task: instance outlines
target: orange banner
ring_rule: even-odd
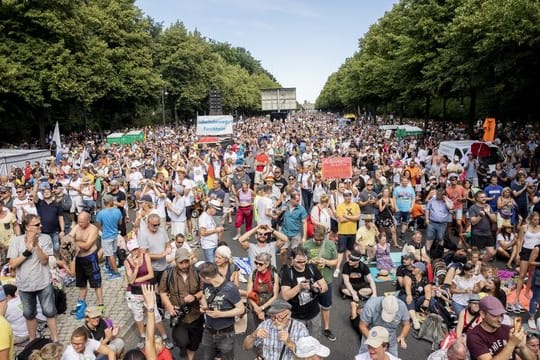
[[[496,119],[494,118],[486,118],[483,124],[483,128],[484,132],[483,139],[484,142],[490,142],[494,140],[496,128]]]
[[[329,158],[323,158],[322,163],[322,179],[335,179],[352,178],[352,162],[351,157],[331,157]]]

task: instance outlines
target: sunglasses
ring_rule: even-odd
[[[289,180],[295,180],[295,178],[293,177],[289,177]]]
[[[300,263],[298,264],[302,264],[307,263],[307,260],[296,260],[295,258],[295,262]]]
[[[255,261],[254,263],[258,266],[262,266],[266,264],[263,262]]]
[[[41,225],[41,223],[36,223],[38,224],[28,224],[28,226],[40,227]]]
[[[149,223],[150,226],[156,227],[160,225],[160,223],[153,223],[155,224]]]

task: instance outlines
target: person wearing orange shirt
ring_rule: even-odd
[[[446,194],[453,204],[454,218],[456,220],[457,228],[460,239],[459,241],[464,244],[465,240],[463,236],[463,227],[462,223],[463,217],[463,203],[467,200],[467,195],[464,187],[458,184],[458,175],[454,173],[449,176],[450,184],[446,189]],[[451,227],[447,227],[448,232]]]

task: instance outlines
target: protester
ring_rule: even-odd
[[[94,359],[95,357],[94,353],[98,353],[106,356],[110,360],[115,360],[116,358],[114,351],[107,346],[89,337],[87,330],[83,327],[79,327],[73,331],[71,338],[71,342],[69,346],[67,346],[62,355],[62,360],[78,360],[82,357],[86,359]]]
[[[366,340],[364,344],[367,346],[367,351],[363,351],[355,357],[355,360],[369,360],[374,359],[395,360],[399,360],[397,357],[389,353],[387,350],[389,346],[389,333],[384,327],[376,326],[370,329]]]
[[[215,221],[215,216],[217,212],[222,210],[222,205],[218,200],[214,199],[209,201],[209,204],[206,209],[200,216],[198,220],[201,246],[205,260],[208,262],[213,262],[215,258],[215,253],[220,235],[224,230],[223,226],[218,226]]]
[[[116,357],[120,357],[124,350],[124,341],[118,337],[119,327],[114,325],[111,319],[105,318],[102,317],[102,312],[98,307],[93,306],[86,308],[85,317],[85,323],[83,326],[87,331],[89,339],[99,340],[101,345],[105,345],[115,353]],[[98,359],[102,358],[98,355]]]

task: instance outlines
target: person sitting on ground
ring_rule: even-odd
[[[472,294],[468,301],[468,306],[461,311],[458,315],[458,323],[456,327],[456,339],[460,340],[462,339],[465,344],[466,334],[469,332],[475,327],[482,321],[479,304],[481,298],[476,294]]]
[[[21,344],[27,341],[29,337],[25,319],[23,315],[22,306],[20,298],[16,294],[17,290],[17,286],[10,284],[3,285],[3,290],[5,294],[7,302],[7,308],[4,315],[5,319],[9,322],[13,331],[14,337],[14,344],[16,345]]]
[[[307,336],[298,340],[296,347],[295,356],[295,360],[319,360],[328,357],[330,354],[330,349],[327,347],[321,344],[318,340],[311,336]]]
[[[413,264],[415,260],[415,255],[412,253],[407,253],[402,255],[401,260],[401,265],[397,267],[396,274],[396,291],[400,291],[403,286],[404,276],[411,276],[413,268]]]
[[[391,270],[394,268],[392,259],[390,255],[390,245],[387,243],[386,234],[384,233],[380,235],[379,241],[376,245],[376,251],[375,249],[376,257],[376,266],[379,271],[377,277],[385,277],[389,275]]]
[[[96,358],[94,354],[97,353],[107,356],[108,360],[115,360],[116,356],[113,350],[96,340],[90,339],[87,330],[83,327],[79,327],[74,330],[71,337],[71,344],[64,350],[61,360],[78,360],[82,358],[87,359],[94,359]]]
[[[62,344],[52,342],[47,344],[38,350],[33,350],[30,355],[29,360],[59,360],[61,359],[64,348]]]
[[[85,324],[82,326],[87,330],[89,338],[99,341],[101,345],[106,345],[115,353],[117,357],[120,357],[124,349],[124,341],[118,337],[119,326],[114,326],[112,320],[102,317],[102,313],[99,308],[95,306],[90,307],[86,308],[85,317]],[[97,359],[104,359],[104,356],[98,356]]]
[[[370,214],[366,214],[364,218],[364,225],[360,227],[356,233],[356,238],[355,249],[361,254],[367,258],[367,263],[374,259],[376,255],[376,246],[377,240],[380,234],[377,228],[373,223],[374,217]]]
[[[388,330],[381,326],[375,326],[369,331],[369,335],[365,343],[367,346],[367,351],[361,353],[355,356],[355,360],[367,360],[376,359],[395,360],[399,360],[397,357],[391,354],[387,351],[389,347],[389,335]]]
[[[429,356],[427,360],[468,360],[470,359],[466,345],[460,341],[456,341],[447,349],[441,349],[434,352]]]
[[[361,297],[363,301],[372,296],[377,296],[376,286],[368,266],[360,260],[362,255],[354,250],[349,254],[348,261],[343,264],[342,273],[342,281],[340,287],[341,295],[347,297],[352,297],[352,301],[359,302]]]
[[[411,275],[404,278],[404,285],[399,296],[400,300],[406,303],[415,330],[420,330],[420,323],[417,317],[417,311],[424,309],[430,309],[432,306],[432,302],[436,300],[432,296],[432,287],[427,278],[426,271],[426,265],[420,261],[413,264],[413,271]]]

